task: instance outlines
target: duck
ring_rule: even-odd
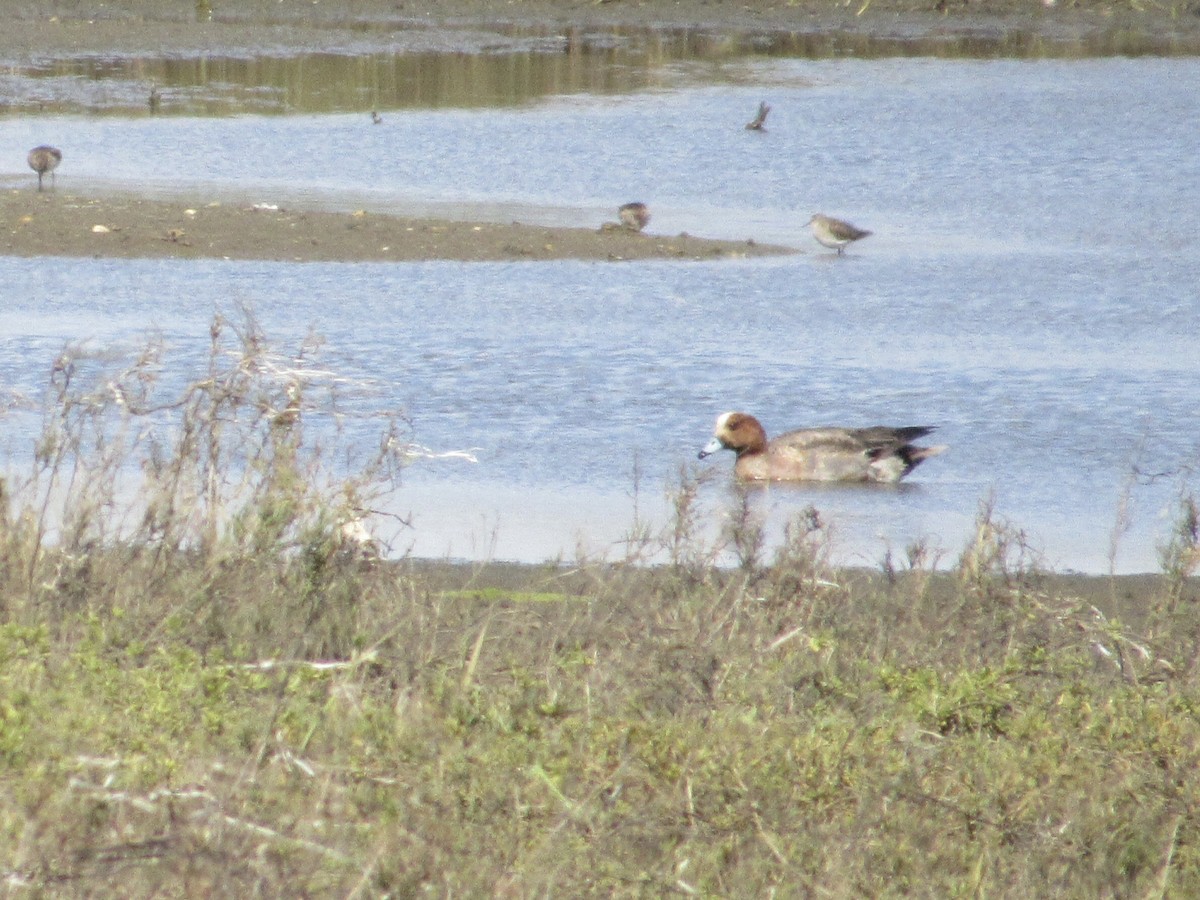
[[[816,212],[805,225],[811,226],[814,238],[823,246],[837,251],[838,255],[842,255],[846,246],[871,235],[873,232],[859,228],[851,223],[824,215]]]
[[[647,205],[642,202],[629,202],[619,207],[618,212],[620,222],[628,230],[639,232],[643,230],[650,220],[651,216]]]
[[[946,446],[916,447],[912,442],[931,433],[935,428],[931,426],[845,428],[841,427],[806,428],[787,432],[768,441],[765,429],[754,416],[743,412],[725,412],[717,418],[712,439],[697,455],[702,459],[725,448],[736,453],[735,476],[744,481],[801,481],[897,483],[923,461],[946,450]]]
[[[27,159],[28,165],[38,174],[38,190],[43,191],[43,177],[48,171],[54,179],[53,172],[62,160],[62,152],[57,148],[46,145],[42,145],[30,150]]]

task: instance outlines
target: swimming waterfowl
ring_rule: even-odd
[[[946,446],[918,447],[911,442],[932,432],[929,426],[848,428],[830,427],[801,429],[784,433],[769,441],[763,427],[754,416],[740,412],[725,412],[717,418],[713,438],[698,454],[701,459],[722,449],[736,452],[735,475],[740,479],[750,481],[818,481],[897,482],[924,460],[944,452]]]
[[[54,147],[46,145],[41,145],[30,151],[27,158],[28,165],[38,174],[38,190],[43,191],[43,177],[47,172],[51,173],[53,178],[53,170],[61,163],[62,155],[60,150]]]
[[[641,232],[651,219],[647,205],[642,202],[630,202],[619,207],[618,212],[620,221],[626,229]]]
[[[812,216],[807,225],[811,226],[814,238],[824,246],[835,250],[840,256],[848,244],[871,235],[873,232],[859,228],[847,222],[818,213]]]

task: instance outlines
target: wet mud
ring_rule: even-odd
[[[605,222],[592,229],[409,218],[360,211],[345,213],[198,199],[164,200],[122,195],[82,196],[50,187],[39,194],[32,172],[29,186],[0,192],[0,253],[18,256],[53,256],[141,258],[223,258],[306,262],[310,261],[385,262],[443,259],[478,261],[579,259],[616,261],[654,259],[696,260],[771,255],[795,251],[748,241],[711,240],[687,235],[666,236],[633,232]]]

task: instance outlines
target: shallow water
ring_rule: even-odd
[[[742,66],[742,84],[675,88],[620,96],[572,95],[517,109],[392,110],[378,127],[361,115],[207,118],[0,118],[0,146],[58,143],[66,151],[58,188],[145,185],[165,194],[184,185],[211,195],[424,213],[450,209],[503,219],[595,226],[629,198],[651,202],[652,230],[790,243],[803,251],[785,258],[707,263],[305,264],[0,259],[4,296],[0,383],[31,394],[64,340],[127,341],[153,323],[191,360],[203,354],[212,310],[250,303],[270,337],[287,344],[316,329],[340,369],[381,383],[379,402],[408,408],[417,441],[436,450],[478,448],[478,464],[451,459],[414,465],[395,501],[416,523],[396,544],[420,554],[527,559],[620,551],[634,512],[661,519],[663,496],[708,437],[716,413],[738,407],[756,413],[771,432],[808,424],[936,424],[950,452],[926,463],[899,489],[776,487],[757,496],[775,524],[813,504],[833,527],[842,559],[867,564],[922,538],[952,559],[967,539],[978,504],[989,497],[1056,569],[1152,571],[1181,491],[1197,488],[1196,335],[1200,333],[1200,162],[1193,151],[1200,61],[1142,58],[1081,61],[762,61]],[[818,208],[876,231],[841,258],[820,249],[797,227]],[[713,529],[729,503],[727,454],[696,465],[722,473],[702,492]],[[763,97],[774,105],[765,135],[741,129]],[[18,157],[0,180],[29,188]],[[1125,504],[1132,518],[1113,548],[1114,527]],[[9,430],[4,447],[19,456],[21,429]]]

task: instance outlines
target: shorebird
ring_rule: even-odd
[[[375,125],[382,123],[383,119],[378,113],[377,111],[372,111],[371,115],[372,121]]]
[[[835,249],[840,256],[848,244],[871,235],[871,231],[860,229],[850,223],[817,213],[813,215],[807,224],[811,226],[814,238],[823,246]]]
[[[43,177],[47,172],[51,173],[53,182],[55,168],[61,163],[62,153],[59,149],[46,145],[41,145],[30,151],[27,158],[28,164],[38,175],[38,190],[43,191]]]
[[[630,202],[621,206],[618,211],[621,224],[626,228],[632,231],[642,231],[651,218],[647,205],[641,202]]]
[[[765,121],[771,108],[765,101],[761,101],[756,116],[753,120],[745,125],[745,130],[750,130],[765,131]]]
[[[161,95],[156,85],[152,85],[148,97],[148,107],[151,114],[155,114],[159,111],[161,103]]]

